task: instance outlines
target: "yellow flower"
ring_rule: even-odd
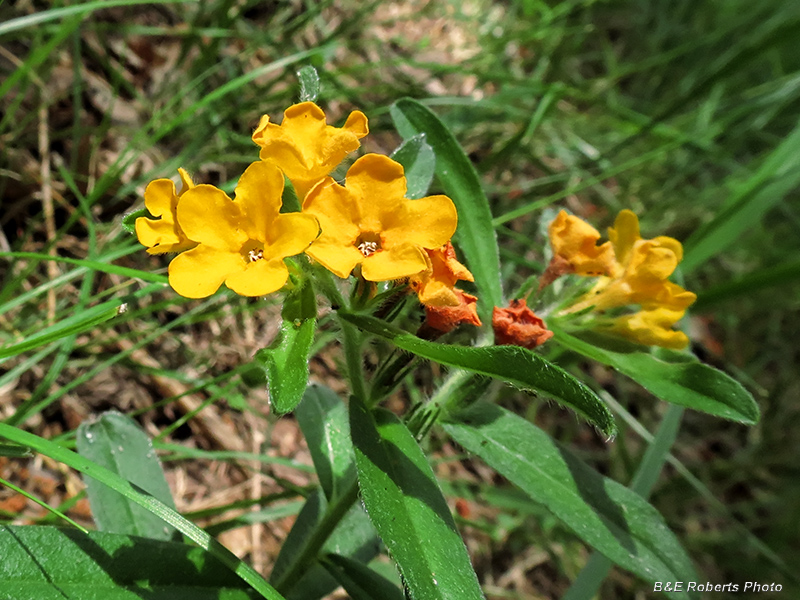
[[[414,200],[405,199],[406,179],[401,165],[385,156],[369,153],[354,162],[347,174],[346,185],[341,186],[328,176],[310,191],[303,205],[304,212],[319,218],[322,233],[306,252],[310,256],[339,277],[346,278],[357,265],[361,265],[361,275],[368,281],[383,281],[412,276],[425,270],[428,265],[425,249],[435,249],[446,243],[456,230],[457,216],[455,205],[448,197],[440,195]]]
[[[265,162],[256,162],[246,169],[239,180],[233,201],[222,191],[211,185],[199,185],[185,192],[177,208],[177,221],[188,238],[198,243],[196,247],[177,256],[169,265],[169,282],[176,292],[188,298],[202,298],[214,294],[223,282],[236,293],[247,296],[267,295],[279,289],[287,282],[288,270],[283,259],[303,252],[319,233],[318,221],[312,216],[298,213],[279,214],[283,187],[283,175],[277,167]]]
[[[568,214],[562,209],[549,226],[549,235],[555,261],[563,265],[565,260],[568,265],[568,272],[589,276],[606,275],[611,274],[614,266],[614,253],[610,241],[597,246],[600,234],[595,228],[579,218]]]
[[[417,292],[420,302],[427,306],[457,306],[462,303],[460,297],[456,292],[454,286],[458,280],[475,281],[469,270],[457,260],[453,245],[448,241],[444,246],[430,250],[426,250],[427,269],[410,278],[410,286]]]
[[[587,275],[604,273],[588,294],[561,313],[572,313],[591,308],[595,311],[604,311],[634,305],[640,306],[640,311],[616,317],[599,326],[619,335],[646,345],[655,345],[673,348],[683,348],[689,343],[686,335],[671,328],[681,319],[687,307],[696,300],[695,294],[668,280],[682,259],[683,253],[681,244],[673,238],[662,236],[647,240],[641,238],[638,219],[634,213],[624,209],[618,214],[613,227],[609,229],[609,242],[596,247],[599,234],[590,226],[562,211],[550,227],[551,242],[555,253],[574,267],[574,272]],[[563,262],[553,261],[542,279],[551,281],[559,264],[564,272]]]
[[[687,336],[681,331],[674,331],[673,327],[684,315],[685,310],[673,310],[666,308],[656,308],[649,310],[642,310],[633,314],[616,317],[606,328],[610,332],[638,343],[646,345],[652,345],[675,349],[683,349],[688,345],[689,341]]]
[[[181,190],[177,194],[174,183],[169,179],[158,179],[149,183],[144,194],[146,208],[152,215],[160,218],[155,220],[144,217],[137,218],[135,224],[136,233],[140,243],[147,247],[147,252],[151,254],[158,254],[170,252],[180,252],[195,247],[195,243],[188,239],[176,221],[176,211],[179,200],[186,191],[195,187],[188,173],[183,168],[178,169],[182,184]]]
[[[664,236],[646,240],[640,238],[638,219],[634,213],[624,209],[618,215],[614,227],[609,229],[609,235],[614,251],[615,260],[612,266],[613,277],[602,277],[585,299],[572,307],[569,311],[576,311],[593,305],[596,311],[633,304],[639,304],[645,309],[665,308],[678,311],[684,310],[695,301],[696,295],[667,280],[682,260],[682,246],[677,240]]]
[[[276,164],[292,182],[298,197],[301,201],[312,187],[331,172],[348,154],[360,146],[359,139],[368,134],[368,124],[366,116],[359,111],[352,111],[341,129],[326,124],[325,113],[314,102],[304,102],[287,108],[281,125],[270,123],[269,116],[264,115],[252,136],[253,141],[261,147],[260,158]]]
[[[671,263],[674,256],[675,263],[664,277],[666,278],[671,274],[682,259],[683,255],[682,245],[676,239],[665,236],[659,236],[650,240],[641,240],[638,218],[632,211],[626,209],[621,211],[616,218],[614,227],[609,228],[609,239],[613,249],[615,259],[613,263],[612,272],[613,276],[619,276],[626,266],[632,259],[632,254],[636,249],[638,244],[642,242],[650,242],[653,248],[660,248],[667,251],[661,253],[664,258]]]

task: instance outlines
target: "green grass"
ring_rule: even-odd
[[[122,215],[141,206],[143,186],[184,166],[197,180],[229,188],[257,154],[249,136],[261,113],[276,117],[300,95],[295,70],[311,64],[321,73],[321,103],[339,123],[355,107],[371,117],[366,149],[388,153],[399,143],[387,107],[403,95],[418,98],[444,120],[470,155],[489,197],[500,243],[504,290],[515,291],[546,261],[544,229],[555,208],[566,207],[604,229],[622,207],[638,212],[645,236],[671,235],[685,242],[684,285],[700,295],[689,325],[697,353],[746,384],[762,408],[762,422],[750,429],[686,411],[674,444],[658,447],[667,463],[650,496],[711,582],[779,580],[787,597],[800,592],[797,576],[785,567],[798,552],[800,450],[797,365],[800,328],[800,206],[797,188],[800,100],[800,5],[779,1],[599,2],[568,0],[457,3],[437,0],[397,17],[372,2],[271,3],[209,0],[202,2],[37,2],[37,13],[0,3],[0,228],[0,392],[4,422],[69,440],[74,420],[116,405],[178,441],[195,435],[176,413],[177,399],[152,383],[153,369],[134,357],[139,348],[158,362],[158,375],[207,400],[224,397],[237,425],[251,414],[262,428],[272,428],[242,365],[274,335],[275,307],[221,293],[206,301],[186,301],[161,285],[167,260],[147,255],[121,227]],[[480,548],[475,561],[480,578],[497,580],[535,547],[548,557],[525,572],[525,583],[491,591],[496,598],[561,597],[588,559],[588,553],[565,529],[507,496],[502,498],[473,473],[464,471],[451,486],[487,510],[464,527]],[[499,401],[519,408],[605,473],[629,485],[665,412],[639,388],[607,371],[593,370],[625,416],[616,443],[601,445],[584,425],[547,406],[501,389]],[[632,597],[646,585],[614,570],[601,588],[600,598]],[[339,356],[328,347],[319,372],[332,379]],[[100,306],[128,302],[128,312],[108,320]]]

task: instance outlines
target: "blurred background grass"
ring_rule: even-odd
[[[246,362],[276,334],[275,307],[223,293],[204,301],[182,300],[151,276],[166,271],[166,259],[148,256],[121,226],[122,214],[141,206],[144,185],[183,166],[199,181],[232,188],[241,171],[258,155],[249,135],[264,112],[276,119],[297,97],[296,69],[309,63],[318,69],[323,83],[319,101],[333,122],[357,107],[371,118],[365,150],[389,153],[398,145],[387,107],[402,95],[419,98],[445,119],[481,173],[496,219],[507,292],[543,268],[544,227],[554,208],[563,206],[604,229],[622,207],[639,213],[645,237],[668,234],[686,242],[685,286],[700,295],[689,324],[694,350],[705,360],[737,377],[755,394],[764,418],[752,429],[687,411],[670,461],[651,499],[686,545],[703,575],[711,582],[775,581],[784,584],[784,597],[800,596],[797,574],[789,569],[800,552],[800,431],[799,377],[800,181],[800,4],[781,0],[646,1],[558,0],[359,2],[354,0],[271,2],[259,0],[56,2],[21,0],[0,4],[0,347],[8,347],[52,324],[89,319],[91,306],[125,296],[130,311],[107,323],[7,358],[0,365],[0,418],[69,443],[79,422],[112,407],[135,415],[162,448],[178,507],[213,525],[227,545],[267,573],[309,480],[307,452],[292,419],[270,420],[263,386],[253,384]],[[436,444],[440,471],[452,499],[462,498],[462,526],[482,582],[490,598],[559,598],[586,562],[588,552],[566,530],[479,465],[452,459],[458,452],[444,440]],[[605,473],[627,484],[647,445],[636,429],[655,430],[666,407],[609,370],[580,363],[628,415],[614,444],[606,444],[565,412],[505,390],[501,395]],[[89,519],[79,478],[53,463],[0,460],[0,474],[78,518]],[[313,375],[339,390],[338,347],[324,328],[312,368]],[[0,487],[0,519],[30,522],[53,521],[10,490]],[[600,598],[639,598],[649,587],[616,569],[601,589]],[[246,528],[233,511],[250,505],[276,509]],[[410,389],[391,400],[400,406],[415,394]]]

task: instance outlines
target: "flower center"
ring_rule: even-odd
[[[264,251],[263,244],[256,240],[251,239],[244,244],[241,250],[241,254],[245,261],[251,263],[264,259]]]
[[[355,244],[358,249],[363,255],[364,257],[368,257],[382,249],[381,242],[381,238],[380,234],[371,232],[362,232],[356,240]]]

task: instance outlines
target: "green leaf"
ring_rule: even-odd
[[[362,499],[369,516],[398,566],[412,598],[429,600],[457,598],[463,600],[484,598],[464,545],[426,457],[407,428],[391,413],[381,408],[371,413],[360,399],[354,396],[350,399],[350,420]]]
[[[296,408],[295,415],[307,442],[321,486],[330,501],[347,488],[349,483],[355,476],[355,466],[346,405],[341,400],[333,391],[323,385],[311,384],[305,391],[302,402]]]
[[[397,586],[370,568],[366,564],[335,554],[330,554],[322,561],[323,565],[345,590],[353,600],[404,600],[404,594]]]
[[[137,486],[171,508],[175,506],[159,460],[149,438],[132,419],[121,413],[113,411],[103,414],[98,420],[83,422],[77,430],[76,443],[79,454]],[[154,514],[90,477],[85,477],[87,491],[95,522],[101,531],[165,540],[171,540],[175,530]]]
[[[6,21],[0,25],[0,35],[5,35],[12,32],[27,28],[34,27],[49,21],[59,21],[74,15],[83,15],[98,10],[102,10],[118,6],[131,6],[149,4],[166,4],[177,3],[182,0],[99,0],[92,2],[86,2],[77,5],[48,9]]]
[[[603,402],[584,384],[562,369],[529,350],[515,346],[471,347],[440,344],[424,340],[395,328],[378,319],[339,311],[341,316],[366,331],[389,339],[399,348],[439,363],[500,379],[520,388],[543,394],[570,408],[600,429],[603,434],[611,439],[616,433],[616,426],[612,415]]]
[[[29,448],[17,445],[5,444],[0,444],[0,456],[18,458],[24,458],[31,457],[34,455]]]
[[[297,71],[297,75],[300,85],[300,102],[315,102],[320,92],[320,79],[318,73],[314,67],[310,65],[305,65]]]
[[[147,509],[178,530],[210,553],[268,600],[286,600],[273,588],[251,567],[194,524],[152,496],[146,493],[107,469],[53,442],[7,424],[0,422],[0,437],[28,447],[95,479]]]
[[[603,341],[598,338],[591,343],[568,334],[551,323],[550,328],[555,334],[554,340],[566,348],[614,368],[638,383],[661,400],[708,413],[720,417],[750,425],[757,423],[760,416],[759,409],[752,395],[738,382],[726,374],[697,360],[694,356],[660,349],[658,356],[642,352],[619,352],[600,345]]]
[[[371,560],[379,553],[380,545],[375,530],[361,505],[353,505],[341,520],[323,546],[321,552],[342,554],[364,562]],[[324,520],[328,507],[328,503],[322,490],[318,488],[307,500],[286,539],[275,562],[270,578],[273,583],[279,581],[301,554],[311,539],[317,535]],[[303,575],[286,593],[287,600],[309,600],[323,597],[336,589],[339,584],[317,560],[312,560],[303,565]]]
[[[308,362],[316,326],[316,299],[310,279],[304,279],[285,298],[282,313],[282,323],[277,337],[269,347],[259,350],[254,359],[266,370],[271,406],[276,413],[283,414],[292,411],[302,398],[308,382]]]
[[[323,519],[328,504],[322,489],[318,488],[310,494],[282,545],[278,556],[274,563],[270,576],[270,582],[275,584],[297,558]],[[306,589],[309,598],[324,595],[336,587],[331,587],[331,579],[319,565],[309,564],[306,568],[306,574],[314,572],[313,585],[311,589]],[[287,597],[292,597],[291,593],[287,593]]]
[[[129,212],[123,216],[121,223],[124,230],[130,234],[135,234],[135,223],[137,219],[142,217],[149,218],[154,218],[145,207],[136,211]]]
[[[462,447],[479,456],[498,472],[552,512],[583,540],[622,567],[649,581],[697,581],[697,575],[688,556],[659,513],[639,495],[619,483],[600,475],[530,422],[502,408],[481,402],[446,420],[443,427]],[[673,598],[691,598],[689,593],[667,594]]]
[[[123,535],[36,526],[0,526],[0,598],[11,599],[62,600],[66,598],[85,600],[240,600],[251,600],[259,596],[249,591],[244,583],[209,553],[200,548],[178,543],[171,543]]]
[[[391,158],[401,164],[404,168],[407,185],[406,197],[410,199],[417,199],[426,196],[435,172],[436,158],[434,151],[426,141],[425,133],[421,133],[405,140],[393,153]]]
[[[65,337],[93,329],[98,325],[115,317],[124,312],[126,305],[119,300],[112,300],[84,310],[80,314],[74,315],[56,323],[30,336],[17,344],[0,349],[0,359],[16,355],[39,347]]]
[[[473,165],[450,131],[434,113],[414,99],[406,98],[397,101],[390,108],[392,119],[403,138],[408,139],[425,132],[427,142],[433,149],[436,159],[436,173],[443,190],[455,202],[459,217],[458,228],[454,239],[462,250],[479,292],[479,315],[484,322],[490,322],[492,307],[504,305],[500,273],[500,266],[496,235],[493,225],[488,200],[482,188],[480,179]]]

